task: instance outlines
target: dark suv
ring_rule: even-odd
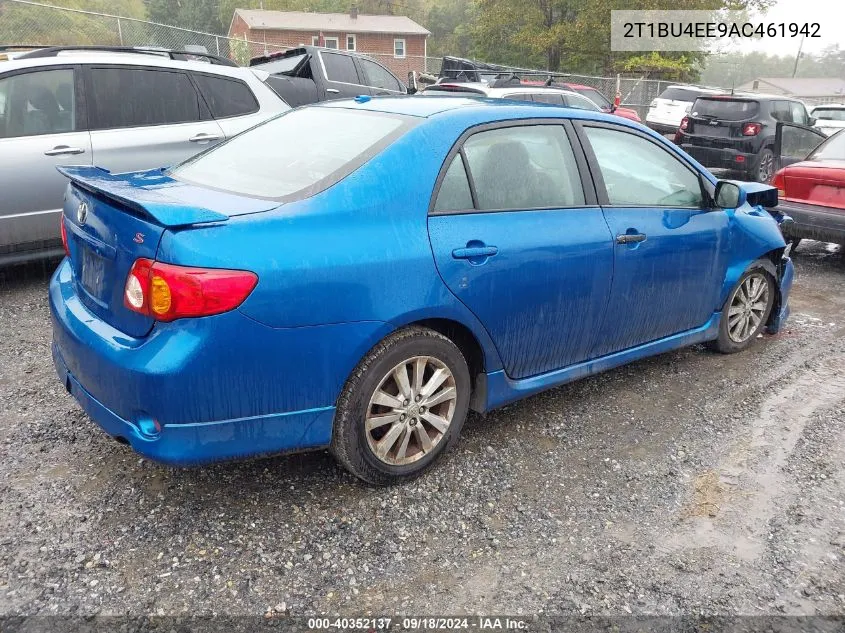
[[[768,182],[774,173],[776,165],[774,151],[776,126],[779,121],[806,126],[814,123],[802,102],[784,97],[752,94],[719,95],[707,96],[696,99],[687,116],[683,118],[675,137],[675,142],[694,158],[708,168],[718,168],[741,172],[744,179]]]

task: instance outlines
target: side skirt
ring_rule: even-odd
[[[547,373],[518,380],[508,378],[503,369],[486,375],[487,398],[485,411],[488,411],[545,390],[648,357],[717,338],[721,316],[721,312],[715,312],[703,326],[642,345]]]

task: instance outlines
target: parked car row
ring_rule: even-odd
[[[118,173],[173,165],[277,114],[301,105],[347,97],[407,94],[407,87],[380,63],[355,53],[308,46],[253,59],[248,69],[202,50],[172,51],[166,49],[80,46],[43,48],[0,46],[0,190],[0,266],[62,253],[57,224],[66,180],[55,167],[68,164],[95,165]],[[571,88],[525,85],[513,96],[599,111],[613,109],[606,103],[598,104]],[[465,86],[465,92],[501,97],[505,94],[489,92],[487,83]],[[449,90],[441,86],[430,90]]]

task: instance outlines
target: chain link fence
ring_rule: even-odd
[[[252,57],[284,51],[285,47],[265,42],[229,37],[160,24],[139,19],[49,5],[29,0],[0,0],[0,44],[55,45],[96,45],[157,47],[190,52],[204,52],[230,58],[245,66]],[[619,89],[622,104],[636,110],[643,119],[651,101],[673,82],[632,77],[601,77],[569,74],[556,76],[558,80],[592,87],[599,91],[608,101],[612,101]],[[442,60],[438,57],[408,56],[404,58],[363,52],[392,70],[399,77],[405,81],[410,70],[435,75],[439,74]],[[545,81],[549,73],[526,70],[519,74],[528,80]]]

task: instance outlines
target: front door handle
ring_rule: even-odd
[[[470,247],[455,249],[451,252],[454,259],[479,259],[494,256],[498,253],[498,248],[494,246],[480,246],[478,247]]]
[[[191,142],[197,143],[201,143],[220,140],[222,136],[214,134],[204,133],[200,133],[188,139]]]
[[[638,233],[640,234],[620,234],[616,236],[616,244],[628,244],[641,242],[645,241],[647,236],[644,234]]]
[[[340,92],[340,90],[332,88],[327,88],[326,91],[326,93],[333,94],[339,94]]]
[[[60,145],[44,152],[44,155],[48,156],[71,155],[81,154],[85,152],[84,148],[73,147],[65,145]]]

